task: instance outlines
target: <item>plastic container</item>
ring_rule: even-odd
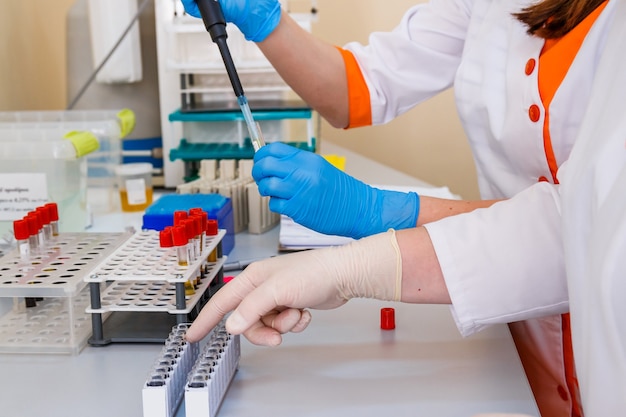
[[[39,130],[44,133],[48,131],[66,134],[75,131],[87,131],[93,133],[98,140],[99,148],[87,156],[88,210],[95,213],[104,213],[119,209],[119,199],[115,191],[116,179],[114,167],[122,163],[122,147],[121,140],[133,131],[135,124],[135,115],[129,108],[119,110],[80,110],[58,111],[34,111],[0,112],[0,131],[7,132],[25,130]]]
[[[44,129],[23,127],[19,129],[9,128],[0,124],[0,235],[7,233],[12,227],[12,222],[23,217],[27,213],[46,202],[52,201],[57,203],[59,214],[59,230],[63,232],[83,232],[89,223],[86,206],[87,180],[86,155],[98,149],[98,140],[91,132],[73,132],[68,135],[64,129],[52,128]]]
[[[128,164],[118,165],[115,169],[118,181],[118,187],[122,211],[129,212],[142,211],[152,204],[153,198],[152,173],[153,167],[151,163],[130,163]]]

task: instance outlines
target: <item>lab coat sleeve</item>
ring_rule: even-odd
[[[491,324],[504,323],[567,312],[569,307],[563,254],[558,187],[548,183],[538,183],[508,200],[497,203],[487,209],[479,209],[472,212],[447,218],[426,225],[437,255],[452,302],[452,312],[460,332],[464,335],[469,335]]]
[[[469,0],[434,0],[413,7],[404,16],[400,24],[392,32],[376,32],[371,34],[367,46],[355,42],[344,45],[345,49],[351,51],[358,63],[370,94],[372,117],[372,124],[376,125],[388,122],[423,101],[450,87],[453,82],[462,54],[473,2]]]

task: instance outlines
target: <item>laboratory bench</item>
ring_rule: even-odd
[[[448,306],[401,304],[355,298],[336,310],[312,311],[313,321],[303,333],[284,335],[283,344],[273,348],[254,346],[242,338],[239,366],[219,412],[218,417],[342,416],[351,415],[378,417],[385,414],[405,416],[467,417],[480,413],[525,413],[538,416],[538,412],[506,324],[496,325],[465,339],[458,332]],[[162,347],[159,343],[118,343],[102,347],[86,346],[78,355],[24,354],[0,354],[0,417],[28,417],[32,416],[61,417],[142,417],[142,388],[149,371]],[[427,186],[422,182],[331,144],[322,144],[321,152],[347,156],[346,171],[367,182]],[[264,258],[277,254],[279,231],[278,227],[259,235],[242,232],[236,235],[234,248],[228,256],[227,262]],[[141,228],[141,215],[134,213],[112,213],[97,217],[90,232],[117,232],[129,227]],[[384,307],[394,307],[396,328],[392,330],[380,330],[380,309]],[[185,417],[184,402],[176,417]]]

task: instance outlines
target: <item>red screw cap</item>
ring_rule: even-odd
[[[171,228],[165,228],[165,229],[159,232],[159,237],[160,247],[167,248],[172,247],[174,246]]]
[[[32,211],[28,213],[26,217],[34,219],[37,229],[37,231],[41,230],[43,226],[43,223],[40,214],[34,211]]]
[[[178,226],[174,226],[172,229],[172,234],[173,242],[174,246],[178,246],[176,247],[187,245],[188,241],[187,232],[186,228],[183,224]]]
[[[188,215],[187,211],[182,210],[178,210],[173,212],[173,225],[175,226],[180,225],[182,221],[187,219]]]
[[[395,308],[381,308],[380,313],[380,325],[381,329],[386,330],[391,330],[395,329]]]
[[[29,238],[30,234],[29,227],[29,223],[27,220],[23,219],[21,220],[16,220],[13,222],[14,234],[16,240],[26,240]]]
[[[29,235],[31,236],[35,236],[37,235],[39,231],[38,224],[38,219],[35,217],[31,215],[27,215],[24,219],[28,224],[29,230]]]
[[[39,215],[42,220],[43,225],[47,225],[51,223],[50,215],[50,211],[46,208],[43,206],[39,207],[38,206],[35,210]]]
[[[207,223],[206,234],[210,236],[214,236],[218,234],[218,224],[217,220],[212,219],[208,219]]]
[[[56,203],[52,202],[47,204],[43,207],[47,207],[49,212],[49,216],[51,221],[57,221],[59,220],[58,207]]]

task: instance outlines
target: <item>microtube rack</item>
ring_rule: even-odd
[[[182,323],[173,327],[159,355],[156,359],[142,390],[143,417],[173,417],[183,397],[187,376],[197,358],[199,351],[199,344],[185,342],[184,335],[190,324]]]
[[[218,193],[231,199],[233,207],[233,216],[235,233],[248,229],[249,233],[256,234],[261,234],[277,225],[280,220],[280,215],[269,210],[269,196],[261,196],[251,175],[252,165],[252,160],[237,160],[225,159],[219,161],[206,159],[200,161],[199,178],[177,186],[177,193],[184,194],[204,193],[202,194]]]
[[[210,333],[208,342],[198,357],[188,377],[185,389],[185,405],[186,417],[215,417],[218,411],[238,367],[241,352],[239,335],[230,335],[226,330],[223,322]]]
[[[189,343],[185,341],[184,336],[190,324],[180,323],[172,329],[160,354],[155,361],[142,390],[143,417],[174,417],[183,397],[185,402],[185,413],[187,417],[215,417],[238,367],[240,355],[240,337],[227,334],[222,320],[201,343]]]
[[[0,259],[0,297],[12,298],[13,304],[11,309],[0,317],[0,353],[63,353],[78,354],[86,344],[91,332],[89,317],[85,310],[89,303],[89,291],[83,279],[86,274],[110,254],[131,235],[127,233],[62,233],[46,244],[43,250],[31,254],[28,261],[22,261],[18,249],[13,250]]]
[[[102,315],[110,313],[130,313],[136,316],[140,313],[164,313],[176,319],[176,323],[186,323],[197,313],[210,297],[213,289],[218,289],[223,282],[223,266],[225,259],[221,251],[221,241],[227,232],[221,228],[215,236],[206,236],[205,246],[200,255],[186,266],[178,265],[176,248],[161,248],[159,242],[159,231],[147,230],[135,233],[85,278],[89,285],[92,305],[86,311],[92,315],[93,334],[89,342],[93,346],[101,346],[116,342],[163,342],[167,334],[146,337],[129,335],[116,336],[104,334]],[[189,282],[196,282],[193,294],[186,294],[185,287]],[[216,262],[208,262],[208,256],[215,251],[217,255]]]

